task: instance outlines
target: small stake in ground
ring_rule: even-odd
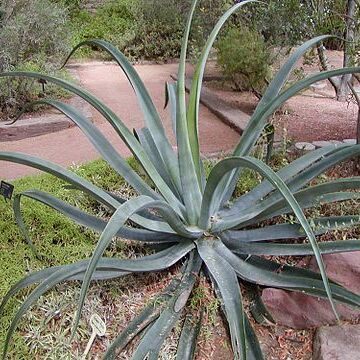
[[[96,337],[97,336],[101,337],[105,335],[106,333],[106,326],[102,319],[101,319],[99,315],[95,314],[93,314],[90,319],[90,325],[92,329],[92,334],[90,338],[84,353],[83,355],[83,359],[85,359],[90,350],[93,343]]]
[[[14,188],[14,186],[13,185],[8,183],[4,181],[1,181],[0,186],[0,196],[3,196],[6,202],[7,199],[11,200],[13,194]]]

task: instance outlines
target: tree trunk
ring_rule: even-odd
[[[317,52],[320,64],[321,70],[324,71],[328,71],[329,69],[329,65],[327,57],[324,51],[325,48],[324,48],[323,44],[321,44],[317,46]],[[334,89],[337,94],[338,91],[339,86],[340,88],[340,79],[336,77],[334,77],[328,79],[330,83]]]
[[[357,126],[356,143],[360,145],[360,98],[354,87],[350,82],[348,85],[353,95],[353,97],[358,107],[357,122]],[[360,175],[360,156],[359,157],[358,155],[354,161],[354,172],[356,175]],[[354,74],[354,78],[360,83],[360,77],[356,74]]]
[[[346,29],[344,49],[343,63],[343,67],[347,67],[353,65],[352,61],[354,53],[355,25],[355,20],[356,4],[357,0],[347,0],[347,8],[345,16],[346,18]],[[342,102],[346,101],[350,93],[350,89],[348,84],[351,82],[352,77],[351,73],[337,78],[330,78],[329,80],[335,91],[337,100]],[[328,62],[322,44],[317,47],[318,56],[320,64],[322,71],[326,71],[329,70]]]
[[[344,47],[343,67],[351,66],[354,50],[355,28],[355,20],[356,0],[347,0],[346,27],[346,33]],[[340,85],[337,90],[336,93],[337,100],[345,102],[350,92],[349,83],[351,81],[352,75],[350,74],[341,76]]]
[[[360,142],[360,106],[359,108],[357,120],[357,137],[356,142],[359,146]]]
[[[357,126],[357,131],[356,140],[356,144],[360,145],[360,104],[358,104],[359,108],[358,106]],[[359,176],[360,174],[360,156],[358,156],[354,161],[354,169],[355,175]]]

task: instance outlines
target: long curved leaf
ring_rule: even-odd
[[[72,172],[64,168],[49,161],[45,160],[27,154],[12,152],[0,152],[0,160],[7,161],[32,167],[40,170],[55,176],[75,186],[93,197],[98,201],[111,209],[115,210],[119,206],[119,202],[112,197],[106,192]]]
[[[176,360],[190,360],[194,359],[195,352],[196,348],[196,341],[198,337],[200,331],[201,323],[201,316],[197,319],[190,315],[186,316],[179,340],[177,352],[176,356]]]
[[[110,123],[133,154],[143,167],[162,195],[168,202],[173,204],[174,209],[175,209],[181,217],[184,211],[184,207],[172,192],[157,172],[154,166],[148,157],[141,145],[137,140],[132,133],[124,124],[115,113],[97,98],[90,93],[79,87],[61,79],[33,72],[10,72],[0,73],[0,77],[20,77],[33,78],[47,81],[55,84],[81,97],[91,105],[104,116],[106,120]]]
[[[312,84],[335,76],[339,76],[347,74],[351,74],[360,72],[360,67],[353,67],[351,68],[344,68],[326,71],[317,74],[311,75],[295,83],[282,93],[275,97],[265,106],[259,109],[261,110],[253,115],[250,120],[247,127],[244,131],[242,136],[238,144],[235,149],[233,154],[237,156],[241,155],[248,154],[261,132],[269,116],[271,116],[284,102]]]
[[[33,167],[53,175],[73,185],[77,188],[92,196],[101,203],[113,210],[117,209],[120,204],[116,199],[105,191],[79,176],[72,172],[64,168],[49,161],[25,154],[12,152],[0,152],[0,160],[12,162]],[[135,220],[151,230],[163,232],[172,232],[168,225],[162,222],[144,218],[137,215]]]
[[[116,355],[116,351],[120,351],[124,349],[128,344],[136,336],[159,317],[162,305],[164,302],[169,300],[179,286],[179,278],[174,278],[162,293],[152,302],[143,309],[140,314],[133,319],[121,333],[113,342],[107,350],[104,356],[104,360],[114,360]]]
[[[76,275],[82,271],[78,267],[75,267],[71,270],[67,270],[65,274],[62,268],[61,269],[52,274],[37,287],[35,289],[23,303],[12,320],[4,343],[3,354],[3,360],[5,360],[9,345],[10,341],[18,323],[23,315],[30,307],[33,303],[39,299],[41,295],[54,286],[60,282],[65,280],[70,277]]]
[[[293,161],[288,165],[279,170],[277,173],[282,179],[286,183],[312,165],[320,160],[324,159],[328,156],[350,146],[345,144],[343,145],[332,145],[309,152]],[[234,202],[230,208],[220,210],[218,213],[221,218],[233,212],[240,212],[250,207],[259,200],[264,198],[271,192],[275,190],[273,186],[268,180],[264,180],[253,189],[236,200]]]
[[[269,180],[278,190],[286,200],[302,226],[312,246],[317,263],[319,267],[326,291],[334,313],[337,318],[338,317],[331,293],[322,258],[313,231],[304,214],[290,190],[278,175],[269,167],[260,161],[256,159],[248,157],[232,157],[219,162],[213,169],[209,176],[209,179],[204,193],[204,197],[201,218],[203,221],[200,226],[205,225],[209,218],[209,213],[211,206],[213,193],[221,179],[229,172],[239,167],[245,167],[256,171]],[[220,229],[214,224],[214,231],[220,231]]]
[[[299,59],[312,47],[321,42],[334,36],[328,35],[322,35],[309,40],[304,43],[295,50],[280,69],[267,88],[255,110],[233,154],[233,155],[240,156],[248,155],[252,147],[260,135],[262,129],[260,126],[255,132],[254,127],[258,120],[258,116],[261,115],[261,111],[278,96],[281,91]],[[223,181],[222,194],[222,204],[226,203],[230,198],[235,188],[237,179],[239,175],[239,172],[234,172]],[[240,152],[240,148],[247,142],[251,144],[247,147],[245,146]],[[263,127],[265,124],[268,118],[267,116],[264,120]]]
[[[324,158],[312,164],[296,175],[290,178],[286,177],[287,181],[287,185],[292,192],[295,192],[302,188],[315,178],[326,170],[339,163],[345,160],[353,157],[360,153],[360,146],[356,145],[351,146],[340,146],[338,150],[330,153]],[[277,191],[275,191],[266,197],[262,205],[255,206],[250,204],[244,209],[240,199],[233,208],[227,211],[225,210],[218,214],[224,223],[234,224],[238,223],[239,214],[240,210],[244,215],[244,220],[243,224],[246,224],[247,219],[253,218],[255,222],[267,218],[266,216],[262,217],[255,217],[260,214],[263,208],[270,206],[281,200],[283,196]],[[344,178],[338,181],[345,181]],[[252,212],[248,213],[248,208]]]
[[[352,68],[345,68],[327,71],[312,75],[296,83],[277,96],[265,106],[260,108],[260,111],[253,114],[240,140],[233,153],[236,156],[248,155],[264,127],[268,118],[286,101],[304,89],[315,83],[332,77],[356,73],[360,72],[360,67],[354,67]],[[221,187],[217,192],[217,196],[222,198],[221,204],[224,204],[231,196],[235,188],[237,179],[239,174],[238,172],[233,172],[229,177],[222,182]]]
[[[216,244],[215,249],[218,254],[225,258],[243,280],[253,283],[261,285],[285,289],[295,291],[304,292],[310,295],[319,297],[328,298],[321,275],[308,270],[279,264],[256,256],[237,256],[230,251],[226,246],[219,241]],[[354,307],[360,307],[360,296],[355,294],[334,282],[330,282],[329,285],[335,300]]]
[[[71,219],[78,224],[99,232],[101,232],[105,229],[107,222],[93,215],[87,213],[47,193],[36,190],[30,190],[16,195],[13,202],[15,216],[16,220],[26,239],[30,242],[32,241],[28,236],[24,222],[22,218],[20,206],[20,201],[23,196],[40,202],[50,207]],[[156,232],[145,229],[139,229],[125,226],[117,232],[116,236],[127,239],[148,242],[176,242],[183,239],[173,234],[173,230],[171,228],[171,233]],[[130,218],[135,222],[138,223],[139,217],[135,215]]]
[[[200,211],[200,206],[202,195],[201,172],[199,166],[199,162],[196,162],[192,155],[191,146],[192,148],[191,140],[188,135],[188,128],[186,116],[185,78],[185,73],[187,52],[189,35],[194,13],[198,0],[193,0],[188,18],[182,43],[180,59],[178,71],[177,92],[177,100],[178,98],[176,114],[177,115],[176,124],[176,129],[180,177],[182,185],[184,200],[187,211],[187,219],[190,225],[196,225]]]
[[[229,247],[237,246],[238,243],[248,242],[269,241],[273,240],[294,239],[303,238],[307,236],[302,227],[299,223],[289,224],[280,224],[268,226],[261,228],[246,230],[230,230],[222,232],[219,235]],[[351,216],[343,216],[327,217],[311,219],[309,221],[313,229],[315,235],[320,235],[332,230],[343,228],[360,224],[360,215],[353,215]]]
[[[288,244],[266,243],[239,243],[235,246],[228,246],[233,252],[241,254],[256,255],[292,256],[300,256],[313,255],[313,250],[311,244]],[[338,241],[322,242],[318,244],[321,254],[327,254],[347,252],[360,251],[360,240],[342,240]],[[228,245],[225,240],[225,245]]]
[[[144,272],[162,270],[164,268],[172,261],[169,256],[174,249],[173,245],[156,253],[133,260],[125,260],[114,258],[101,258],[98,263],[92,280],[99,280],[113,278],[129,274],[130,270],[134,272]],[[55,266],[34,272],[22,279],[13,286],[4,297],[0,306],[0,313],[2,312],[4,307],[11,297],[13,296],[21,290],[31,285],[44,281],[56,272],[61,270],[65,277],[60,281],[67,280],[83,280],[85,272],[89,264],[90,260],[82,260],[82,261],[69,265]],[[75,269],[79,270],[76,274],[66,277],[66,274]],[[181,250],[183,246],[182,245],[177,249]]]
[[[32,103],[28,105],[32,107],[41,104],[45,104],[55,108],[61,112],[77,125],[103,158],[109,163],[112,168],[140,193],[153,197],[155,199],[159,197],[145,182],[130,166],[121,156],[111,144],[92,122],[74,107],[68,104],[56,100],[48,99],[43,99]]]
[[[187,116],[188,135],[190,140],[192,155],[195,164],[200,164],[197,170],[197,174],[200,182],[201,177],[200,170],[201,162],[198,135],[198,126],[199,116],[200,98],[201,90],[206,63],[214,43],[224,25],[231,16],[232,15],[243,6],[249,3],[256,2],[253,0],[245,0],[234,5],[223,14],[214,27],[206,42],[199,59],[196,68],[192,81],[189,98],[189,102]]]
[[[142,146],[147,153],[150,159],[154,165],[159,174],[164,180],[169,187],[181,202],[182,200],[182,195],[178,190],[171,176],[168,172],[165,164],[159,152],[148,128],[143,128],[136,131],[136,133]]]
[[[237,223],[234,228],[244,227],[249,225],[258,223],[268,219],[273,218],[280,215],[285,215],[293,212],[292,211],[291,207],[281,200],[269,206],[261,206],[259,203],[259,206],[255,207],[253,212],[245,214],[243,217],[239,217]],[[345,201],[352,200],[354,201],[360,199],[360,193],[354,192],[339,192],[335,193],[325,194],[312,198],[307,196],[303,198],[297,196],[297,192],[294,196],[303,210],[316,206],[324,204],[329,204],[335,202]],[[223,221],[227,223],[227,220]]]
[[[155,323],[150,328],[142,339],[132,358],[134,360],[143,360],[148,355],[153,359],[157,359],[159,352],[164,341],[180,317],[190,295],[197,278],[199,272],[203,262],[197,253],[193,252],[186,269],[183,277],[181,280],[178,288]]]
[[[79,278],[86,282],[86,269],[91,265],[91,260],[86,260],[75,264],[57,267],[43,271],[26,280],[21,281],[11,289],[9,295],[6,296],[7,301],[10,296],[14,294],[22,288],[36,282],[43,280],[33,291],[29,296],[22,304],[12,321],[5,340],[3,358],[5,358],[12,335],[21,317],[29,308],[41,296],[50,289],[62,281]],[[141,272],[158,271],[171,266],[183,257],[195,247],[192,243],[183,243],[168,248],[155,254],[147,256],[134,260],[122,260],[113,258],[107,259],[99,259],[94,270],[98,272],[102,270],[106,272],[111,272],[111,276],[99,277],[104,279],[122,276],[134,272]],[[1,307],[2,309],[6,302],[2,303]]]
[[[177,86],[176,82],[166,82],[165,97],[166,97],[165,104],[165,109],[168,105],[170,109],[170,113],[172,124],[172,129],[176,139],[177,136],[176,133],[176,128],[177,108],[177,103],[176,92]]]
[[[145,123],[149,130],[159,152],[160,153],[168,171],[177,187],[177,191],[181,193],[181,186],[178,169],[178,161],[175,154],[172,149],[171,145],[166,136],[160,117],[144,84],[135,69],[122,53],[115,47],[111,44],[103,40],[94,39],[84,41],[79,44],[73,49],[65,63],[65,64],[72,55],[78,49],[83,46],[96,46],[104,50],[114,58],[125,74],[134,90],[144,117]]]
[[[331,35],[322,35],[311,39],[305,42],[294,51],[287,60],[277,73],[266,90],[259,104],[260,108],[271,101],[275,96],[277,96],[287,81],[292,71],[298,62],[301,58],[309,49],[317,44],[330,38],[335,36]]]
[[[247,358],[250,360],[264,360],[264,359],[260,345],[255,333],[252,327],[248,318],[247,314],[244,312],[245,325],[246,337],[248,346],[247,349]]]
[[[230,264],[213,249],[217,241],[206,239],[208,240],[200,240],[196,242],[199,253],[216,284],[219,290],[223,302],[230,331],[233,351],[236,359],[247,360],[247,351],[246,334],[244,314],[243,310],[241,293],[236,274]]]
[[[275,262],[256,256],[250,256],[252,257],[238,255],[244,260],[247,259],[246,262],[256,267],[261,271],[263,271],[265,276],[270,276],[275,287],[283,288],[294,291],[300,291],[309,295],[318,297],[327,298],[326,294],[320,274],[310,270],[287,265],[281,265]],[[360,296],[348,290],[335,282],[331,281],[330,285],[333,291],[335,300],[347,305],[358,308],[360,307]],[[272,273],[279,276],[272,277]]]
[[[111,218],[103,232],[92,256],[88,267],[85,274],[81,290],[78,309],[75,320],[74,331],[77,327],[80,319],[81,312],[90,283],[92,275],[96,268],[97,263],[110,243],[112,239],[116,234],[125,224],[128,219],[135,213],[145,208],[159,208],[162,210],[165,208],[161,208],[162,204],[146,196],[140,196],[140,197],[129,200],[118,208]],[[181,244],[184,246],[184,251],[181,255],[180,258],[186,255],[194,246],[192,242],[185,242]],[[170,212],[171,213],[162,215],[169,215],[169,223],[173,221],[174,214]],[[173,226],[177,227],[177,221],[175,217]],[[170,207],[169,210],[173,210]]]

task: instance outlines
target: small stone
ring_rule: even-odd
[[[318,329],[315,336],[313,349],[314,351],[313,356],[313,360],[358,360],[360,355],[360,325],[339,325],[341,326],[326,327],[322,327]]]
[[[306,142],[299,142],[295,144],[296,149],[301,150],[310,151],[315,150],[315,146],[313,144]]]
[[[315,141],[311,143],[317,148],[321,148],[326,147],[332,145],[333,145],[333,143],[329,141]]]
[[[356,139],[346,139],[342,141],[347,144],[354,145],[356,144]]]

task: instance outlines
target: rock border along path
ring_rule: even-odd
[[[304,142],[299,142],[295,143],[295,148],[298,150],[311,151],[320,148],[332,145],[337,145],[344,144],[355,145],[356,143],[356,139],[344,139],[343,141],[333,140],[324,141]]]
[[[74,127],[76,125],[64,115],[48,109],[44,114],[36,115],[29,115],[23,118],[19,119],[16,123],[11,125],[6,122],[0,122],[0,142],[16,141],[47,134],[57,132]],[[70,105],[82,110],[82,113],[89,118],[92,118],[90,106],[86,102],[81,99],[74,97],[68,101]]]

